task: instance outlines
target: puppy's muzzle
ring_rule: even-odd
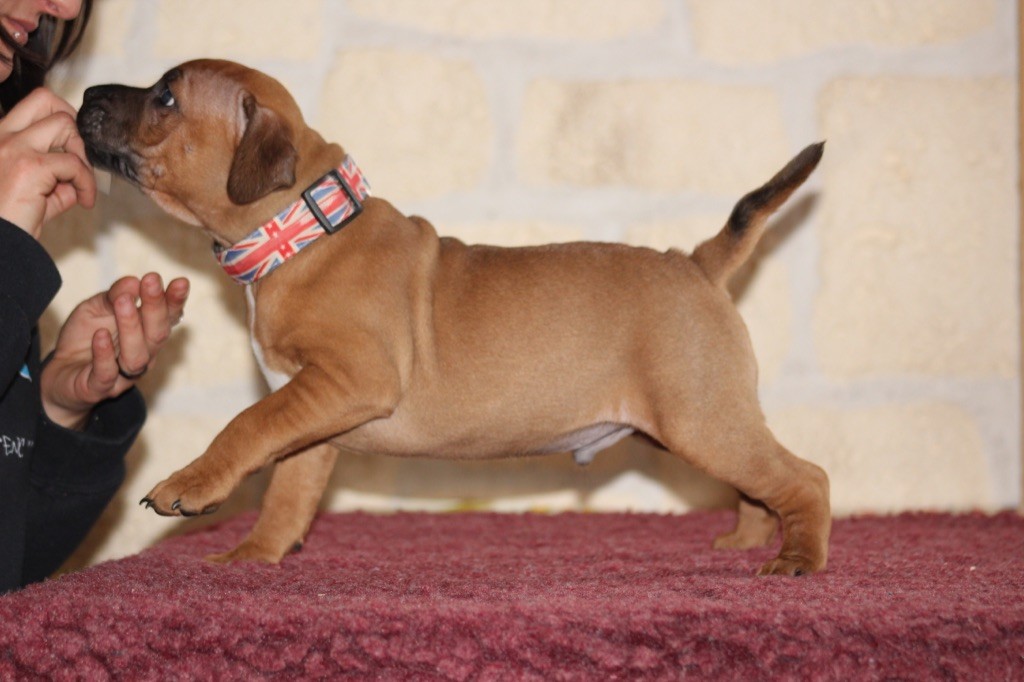
[[[115,173],[134,183],[138,184],[138,157],[132,150],[129,132],[132,119],[132,101],[135,89],[122,86],[106,85],[87,88],[84,94],[83,103],[77,115],[77,126],[85,144],[88,159],[95,166]]]

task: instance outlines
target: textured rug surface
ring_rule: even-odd
[[[802,579],[753,577],[757,567],[774,553],[770,550],[715,551],[708,548],[713,535],[728,529],[734,517],[724,511],[676,516],[640,515],[352,514],[326,515],[317,520],[304,549],[277,566],[206,564],[201,556],[228,548],[244,536],[254,519],[248,514],[193,535],[169,540],[142,554],[69,575],[0,598],[0,679],[302,679],[602,680],[625,679],[1024,679],[1024,519],[1010,512],[994,516],[921,514],[836,520],[827,572]]]

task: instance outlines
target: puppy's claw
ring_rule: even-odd
[[[176,500],[172,505],[172,510],[178,512],[184,517],[192,517],[197,516],[200,514],[194,511],[183,508],[181,504],[180,500]]]
[[[152,510],[160,516],[172,516],[176,515],[173,510],[171,511],[166,511],[157,505],[154,499],[149,497],[145,497],[140,501],[140,505],[144,505],[148,509]]]
[[[217,511],[219,507],[219,504],[211,504],[199,511],[190,510],[183,507],[180,500],[176,500],[172,505],[171,510],[179,513],[185,517],[195,517],[195,516],[211,514]]]

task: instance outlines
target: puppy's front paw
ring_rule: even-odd
[[[206,476],[193,463],[159,484],[139,502],[162,516],[194,516],[215,512],[230,491],[231,486],[218,485],[212,477]]]

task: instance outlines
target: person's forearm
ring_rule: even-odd
[[[70,431],[53,423],[41,414],[32,466],[24,562],[22,572],[24,584],[41,580],[56,570],[74,551],[102,513],[125,478],[124,457],[131,447],[145,419],[145,406],[140,393],[134,389],[116,399],[99,404],[82,432]]]
[[[41,315],[60,287],[61,281],[55,265],[43,248],[22,230],[6,221],[0,219],[0,391],[6,388],[17,374],[22,370],[31,341],[31,333]]]

